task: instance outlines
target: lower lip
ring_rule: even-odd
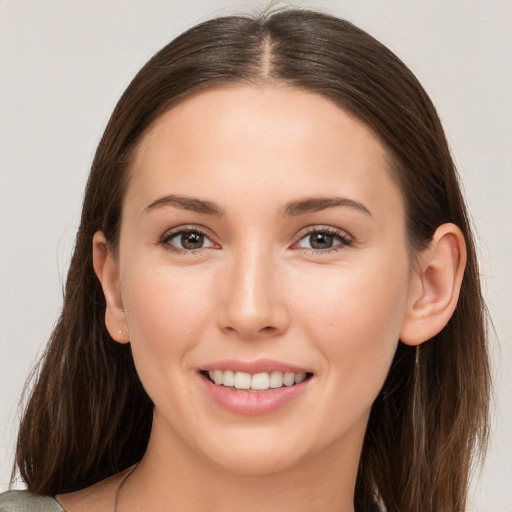
[[[203,381],[207,392],[214,402],[222,408],[235,414],[249,416],[253,416],[271,413],[281,408],[300,397],[306,390],[309,385],[311,377],[302,382],[288,387],[285,386],[278,388],[252,392],[247,390],[237,390],[220,385],[214,383],[206,377],[200,374],[200,377]]]

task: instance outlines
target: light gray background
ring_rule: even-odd
[[[116,101],[138,68],[172,37],[196,23],[215,15],[258,11],[265,3],[257,1],[138,1],[0,0],[0,467],[0,491],[7,487],[12,457],[17,419],[17,402],[26,376],[50,333],[61,304],[61,291],[76,231],[85,181],[97,142]],[[478,234],[486,294],[500,344],[494,347],[496,394],[491,450],[480,479],[476,482],[471,511],[512,512],[512,405],[509,394],[512,387],[511,307],[512,299],[512,154],[510,150],[512,129],[512,0],[368,0],[296,1],[294,5],[318,8],[348,18],[388,45],[411,67],[434,100],[444,124],[464,185]]]

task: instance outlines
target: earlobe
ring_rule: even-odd
[[[400,340],[407,345],[418,345],[430,339],[441,331],[449,321],[457,305],[466,262],[466,248],[463,234],[456,225],[449,223],[440,226],[436,231],[427,249],[419,254],[417,268],[413,269],[412,285],[406,315],[400,336]]]
[[[105,236],[101,231],[97,231],[93,238],[93,262],[94,270],[101,284],[105,298],[106,305],[105,318],[106,327],[113,339],[119,343],[128,343],[130,339],[122,299],[120,288],[118,266],[114,257],[109,250]]]

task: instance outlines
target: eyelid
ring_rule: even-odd
[[[177,226],[166,231],[164,233],[159,240],[159,244],[163,245],[170,251],[183,254],[192,254],[205,249],[220,248],[218,243],[214,239],[210,231],[201,225],[193,224],[186,224],[184,225]],[[172,246],[169,242],[171,239],[181,234],[190,232],[195,232],[201,234],[211,242],[214,247],[203,247],[196,249],[182,249],[178,247]]]
[[[347,247],[353,246],[355,242],[354,237],[345,230],[327,225],[310,225],[300,230],[290,248],[314,254],[323,254],[331,252],[336,252]],[[220,245],[216,242],[209,229],[197,224],[185,224],[167,230],[159,239],[159,243],[173,252],[185,254],[194,254],[205,249],[209,249],[213,248],[220,249]],[[203,247],[196,249],[182,249],[172,245],[168,242],[173,238],[183,233],[189,232],[196,232],[202,235],[210,241],[213,247]],[[339,239],[342,242],[332,247],[324,249],[319,249],[303,247],[297,247],[301,240],[310,235],[317,232],[321,233],[325,233]]]
[[[345,248],[353,246],[355,242],[354,237],[346,231],[332,226],[324,225],[312,225],[304,228],[296,235],[296,240],[291,247],[313,254],[324,254],[330,252],[336,252]],[[299,242],[308,236],[316,232],[328,234],[341,240],[342,243],[326,249],[319,249],[302,247],[298,247]]]

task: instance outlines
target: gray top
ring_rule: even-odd
[[[66,512],[53,497],[36,495],[26,491],[10,491],[0,494],[0,512]]]

